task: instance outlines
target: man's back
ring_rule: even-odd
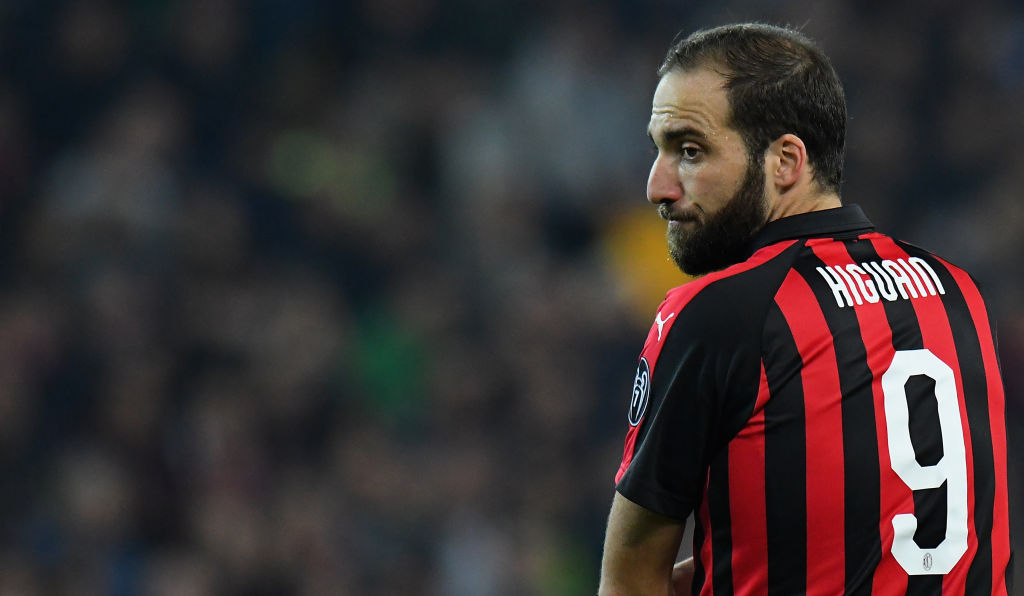
[[[1009,558],[1004,403],[991,326],[978,289],[967,273],[928,253],[874,232],[859,210],[850,207],[790,218],[768,226],[760,236],[762,247],[747,261],[673,291],[660,309],[640,363],[649,377],[649,405],[631,412],[631,425],[617,490],[633,502],[673,518],[695,510],[696,587],[708,594],[844,594],[1005,594]]]

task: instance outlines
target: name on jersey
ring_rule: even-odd
[[[869,303],[877,303],[883,299],[889,302],[945,294],[943,286],[932,267],[924,260],[918,257],[911,257],[906,259],[871,261],[854,264],[826,266],[816,268],[833,292],[838,308]]]

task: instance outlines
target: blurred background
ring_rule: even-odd
[[[940,252],[981,279],[998,319],[1012,441],[1024,431],[1024,199],[1024,5],[1010,0],[771,2],[422,0],[137,0],[5,0],[0,9],[0,595],[581,595],[595,592],[604,524],[622,447],[637,355],[664,291],[685,281],[667,262],[662,224],[643,196],[650,155],[645,133],[656,68],[677,31],[751,19],[801,26],[829,52],[847,88],[851,121],[844,200],[862,205],[879,228]],[[1020,457],[1010,455],[1012,486],[1023,496]],[[1016,511],[1017,550],[1024,534]]]

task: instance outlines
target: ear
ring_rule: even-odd
[[[806,148],[804,142],[796,135],[788,133],[781,136],[770,145],[768,150],[769,166],[768,172],[769,180],[773,182],[780,193],[785,191],[792,187],[804,177],[810,174]]]

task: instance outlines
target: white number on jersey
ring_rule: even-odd
[[[898,563],[911,575],[937,575],[949,573],[968,549],[966,451],[954,373],[952,369],[927,349],[897,351],[889,368],[882,376],[882,385],[891,468],[911,490],[939,488],[945,481],[947,489],[946,536],[936,547],[927,549],[919,547],[914,540],[919,520],[913,513],[896,514],[892,520],[894,535],[892,553]],[[924,375],[934,380],[943,456],[935,465],[923,466],[918,463],[910,434],[909,408],[905,383],[914,375]]]

